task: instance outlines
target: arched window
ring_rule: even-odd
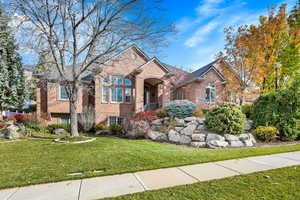
[[[216,95],[216,88],[214,84],[210,83],[209,83],[207,87],[205,89],[205,102],[208,103],[215,103]]]

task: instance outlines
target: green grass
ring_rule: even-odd
[[[145,140],[131,140],[108,137],[98,137],[96,141],[79,144],[68,144],[56,143],[51,139],[30,139],[7,143],[0,143],[0,158],[1,162],[0,167],[0,189],[26,185],[59,181],[64,180],[114,174],[169,167],[207,162],[230,159],[260,155],[264,155],[283,152],[296,151],[300,151],[300,145],[250,148],[238,149],[221,149],[217,150],[207,149],[199,149],[168,144],[162,144]],[[85,172],[80,176],[71,176],[67,174],[80,171]],[[96,170],[105,170],[101,173],[92,173]]]
[[[196,184],[181,186],[153,191],[150,191],[112,198],[108,198],[105,200],[180,200],[300,200],[300,167],[294,167],[279,169],[263,172],[239,176],[223,179],[197,183]]]

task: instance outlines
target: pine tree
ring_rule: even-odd
[[[26,102],[27,98],[25,79],[23,73],[20,55],[17,52],[17,47],[14,43],[15,41],[13,36],[8,25],[9,17],[6,16],[0,4],[0,113],[1,111],[0,117],[2,116],[2,112],[5,107],[10,106],[20,107]]]

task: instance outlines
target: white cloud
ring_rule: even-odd
[[[215,15],[221,10],[220,5],[224,0],[205,0],[201,5],[196,8],[197,12],[200,16],[204,16],[209,17],[207,16]]]
[[[219,24],[220,23],[216,21],[212,21],[207,24],[198,28],[196,32],[194,33],[192,37],[188,39],[185,43],[186,46],[190,47],[194,47],[201,42],[205,41],[207,35],[216,28]]]

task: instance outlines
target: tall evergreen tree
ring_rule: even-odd
[[[17,46],[14,44],[15,40],[8,25],[9,17],[5,15],[0,3],[0,113],[1,111],[0,117],[1,119],[3,109],[8,106],[13,106],[20,107],[25,103],[27,99],[25,79],[23,73],[20,55],[17,52]]]

